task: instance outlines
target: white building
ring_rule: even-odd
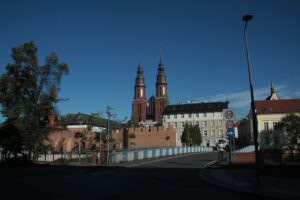
[[[203,103],[192,103],[184,104],[170,105],[165,108],[163,112],[163,125],[168,126],[172,125],[176,128],[177,132],[176,137],[176,145],[181,147],[181,136],[184,129],[184,125],[187,123],[193,125],[198,125],[201,131],[203,141],[202,145],[209,146],[216,146],[217,142],[220,138],[226,138],[226,123],[223,119],[223,109],[228,109],[228,102],[211,102],[207,103],[201,102]]]

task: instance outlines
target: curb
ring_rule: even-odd
[[[204,181],[208,183],[224,189],[227,189],[233,191],[238,192],[249,195],[254,196],[258,196],[268,198],[286,200],[298,200],[299,198],[300,197],[292,196],[288,196],[285,194],[274,193],[275,191],[273,193],[264,191],[261,190],[263,189],[251,188],[247,189],[241,188],[239,186],[231,184],[231,185],[227,183],[217,180],[208,173],[210,167],[220,162],[217,161],[219,160],[216,160],[209,163],[208,163],[204,166],[203,170],[200,171],[198,175]]]

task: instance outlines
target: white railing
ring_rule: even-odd
[[[122,162],[128,162],[132,161],[141,160],[152,158],[156,158],[160,157],[177,155],[182,154],[194,153],[201,152],[212,152],[214,148],[210,147],[200,146],[194,146],[192,147],[168,147],[160,148],[146,149],[128,150],[118,151],[109,155],[109,162],[110,164],[114,164]]]

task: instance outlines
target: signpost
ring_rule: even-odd
[[[224,109],[223,112],[223,120],[227,121],[226,122],[226,127],[227,129],[226,134],[229,140],[229,153],[228,155],[229,159],[229,163],[231,166],[232,157],[231,152],[232,154],[232,147],[235,135],[234,130],[233,131],[235,118],[236,115],[234,110],[232,109]],[[234,147],[233,148],[234,150]]]

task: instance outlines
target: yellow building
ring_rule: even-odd
[[[269,135],[261,135],[260,133],[264,130],[270,130],[274,129],[274,128],[279,121],[288,114],[296,114],[300,113],[300,99],[287,99],[281,100],[276,93],[273,84],[271,86],[271,95],[265,100],[261,100],[255,101],[256,112],[257,116],[259,138],[259,142],[261,146],[265,147],[269,145],[272,145],[270,141]],[[283,142],[282,140],[281,143]]]

